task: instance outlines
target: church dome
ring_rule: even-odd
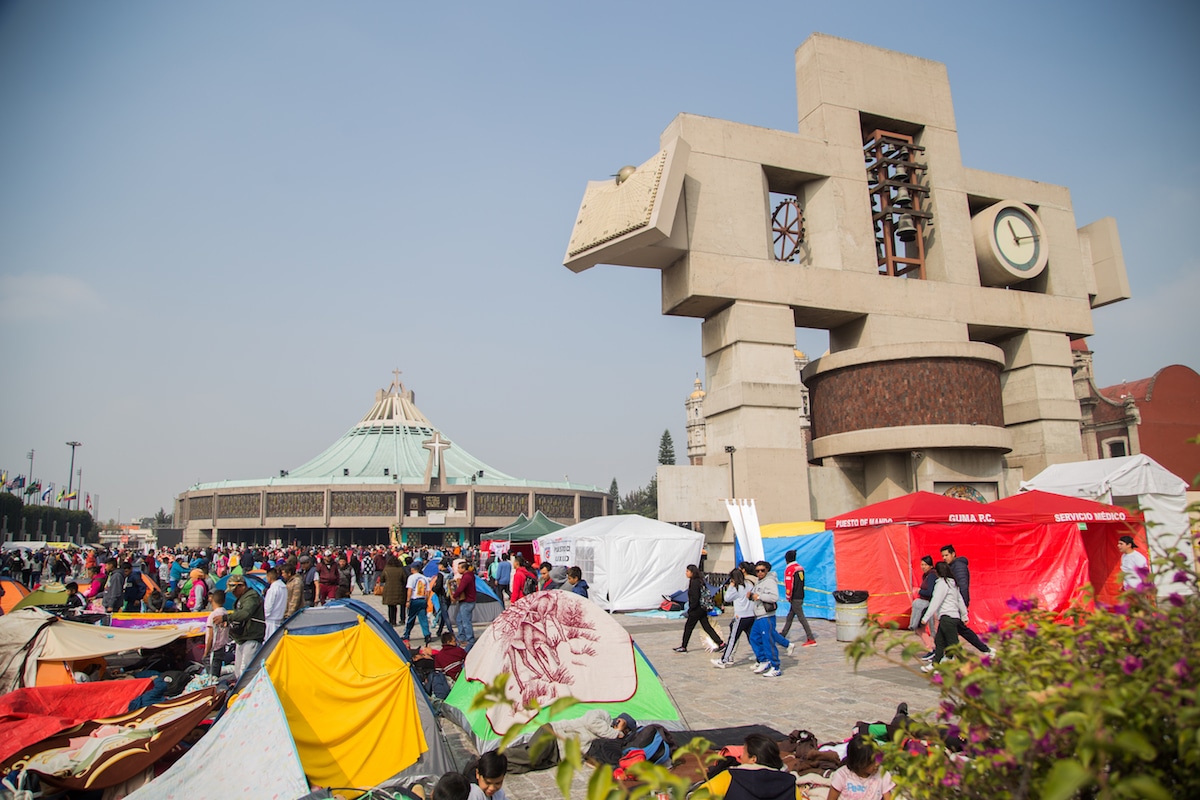
[[[702,387],[702,381],[697,377],[694,384],[694,391],[689,395],[690,399],[700,399],[705,398],[706,394]]]

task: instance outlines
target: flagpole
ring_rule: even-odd
[[[34,480],[34,462],[35,450],[31,448],[27,455],[30,462],[29,483],[32,484]]]

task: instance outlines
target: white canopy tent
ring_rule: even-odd
[[[1021,482],[1021,491],[1036,490],[1089,499],[1109,504],[1124,505],[1136,504],[1145,517],[1147,535],[1152,557],[1176,550],[1184,552],[1195,562],[1195,554],[1191,544],[1190,520],[1186,509],[1188,484],[1145,454],[1130,456],[1052,465],[1030,480]],[[1178,590],[1178,585],[1171,584],[1169,575],[1158,581],[1160,593]]]
[[[541,537],[537,541],[542,559],[556,565],[579,566],[589,586],[589,597],[607,611],[629,611],[655,608],[668,596],[687,587],[686,565],[698,563],[704,543],[704,535],[677,526],[635,515],[616,515],[594,518]]]

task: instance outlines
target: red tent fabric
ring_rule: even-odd
[[[912,566],[914,585],[920,585],[919,557],[927,553],[937,561],[941,560],[940,548],[947,544],[953,545],[957,556],[968,560],[970,576],[970,626],[979,632],[991,624],[1000,622],[1013,611],[1008,606],[1008,600],[1035,598],[1040,608],[1056,611],[1065,610],[1077,599],[1081,588],[1088,582],[1089,559],[1086,549],[1077,531],[1065,524],[998,523],[993,525],[962,526],[920,525],[912,528],[912,539],[916,555]]]
[[[125,712],[131,701],[150,688],[153,679],[145,678],[58,686],[21,688],[0,697],[0,762],[4,762],[21,749],[88,720],[106,718]]]
[[[1056,611],[1066,609],[1089,580],[1091,550],[1085,546],[1076,522],[1038,521],[1027,512],[951,498],[923,491],[872,505],[825,521],[827,528],[833,531],[838,588],[868,591],[868,612],[907,625],[913,596],[921,581],[920,560],[924,554],[939,562],[941,546],[953,545],[958,555],[968,559],[971,574],[970,603],[971,624],[977,631],[1003,620],[1010,612],[1007,603],[1012,598],[1036,598],[1040,607]]]
[[[870,505],[853,512],[832,517],[826,520],[826,529],[833,531],[898,523],[934,522],[960,524],[965,523],[982,523],[989,524],[996,521],[994,517],[995,511],[987,505],[924,491],[920,491]]]
[[[1072,525],[1078,529],[1088,560],[1087,582],[1094,586],[1096,599],[1102,602],[1114,602],[1122,589],[1120,570],[1120,554],[1116,547],[1118,539],[1124,535],[1131,535],[1143,553],[1147,552],[1147,540],[1143,516],[1138,512],[1085,499],[1032,490],[987,504],[1000,516],[1016,516],[1038,524]]]

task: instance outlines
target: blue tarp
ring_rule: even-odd
[[[788,550],[797,550],[796,561],[805,568],[805,592],[804,611],[808,618],[835,619],[835,605],[832,595],[837,585],[832,531],[785,537],[766,537],[762,538],[765,560],[771,563],[772,569],[780,579],[780,596],[784,597],[783,576],[786,566],[784,555]],[[786,616],[789,605],[781,603],[776,615],[780,618]],[[740,563],[743,559],[740,547],[735,546],[736,559]]]

